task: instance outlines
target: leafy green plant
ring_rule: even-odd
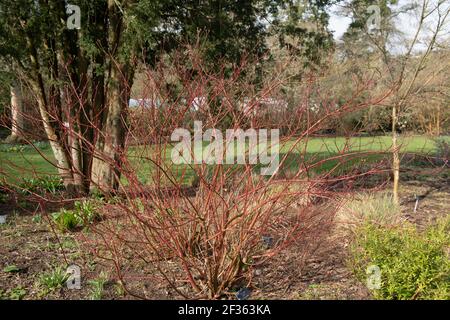
[[[54,222],[61,231],[73,231],[83,226],[83,222],[80,218],[75,212],[71,210],[61,209],[59,212],[53,213],[52,217]]]
[[[101,272],[100,276],[97,278],[89,281],[88,284],[91,286],[90,297],[93,300],[101,300],[103,297],[105,284],[107,283],[108,279],[107,275],[103,272]]]
[[[3,270],[3,272],[8,273],[15,273],[20,271],[20,269],[15,265],[10,265],[6,266]]]
[[[42,274],[39,278],[38,282],[39,286],[43,289],[43,294],[47,294],[58,289],[62,288],[68,279],[70,274],[67,274],[65,269],[61,266],[56,266],[58,267],[53,268],[49,271]]]
[[[104,201],[105,200],[105,196],[99,189],[95,188],[90,192],[90,198],[94,200],[100,201]]]
[[[380,299],[450,299],[450,262],[449,258],[450,236],[450,217],[442,219],[437,225],[430,227],[422,233],[410,225],[406,225],[389,228],[384,228],[372,223],[368,223],[359,228],[356,233],[356,237],[351,247],[351,254],[349,260],[349,265],[360,280],[365,282],[367,266],[376,265],[381,269],[381,287],[372,291],[375,298]]]
[[[23,178],[23,181],[20,186],[21,191],[26,194],[31,193],[56,193],[65,189],[62,181],[59,177],[55,176],[42,176],[44,177],[32,178]]]
[[[88,227],[92,223],[99,220],[100,216],[98,212],[98,205],[96,201],[88,200],[83,201],[79,201],[75,202],[73,210],[62,209],[52,215],[53,220],[61,231],[73,231],[81,228]]]
[[[100,219],[100,216],[98,210],[99,204],[98,206],[98,201],[94,200],[86,200],[82,201],[78,201],[74,203],[74,208],[73,210],[76,215],[82,220],[84,225],[86,226]]]
[[[38,214],[34,216],[33,215],[32,221],[33,223],[40,224],[42,221],[42,215]]]
[[[19,286],[17,287],[12,289],[9,293],[9,298],[12,300],[21,300],[26,296],[27,292],[23,287]]]

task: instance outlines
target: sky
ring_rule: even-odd
[[[333,32],[335,40],[339,40],[347,29],[347,28],[351,21],[351,17],[346,17],[341,14],[337,14],[338,6],[334,4],[331,9],[329,28]],[[412,38],[417,28],[418,22],[418,17],[414,16],[414,15],[410,13],[408,14],[400,14],[396,20],[397,28],[403,32],[407,38]],[[421,4],[422,2],[418,0],[400,0],[398,6],[403,6],[407,4],[414,2]],[[437,15],[435,14],[428,17],[429,24],[430,28],[437,20]],[[447,37],[450,36],[450,21],[448,21],[444,33]],[[443,2],[445,7],[441,11],[450,10],[450,0],[447,0]],[[435,4],[438,0],[430,0],[430,4]],[[446,20],[450,20],[449,16]]]
[[[352,22],[350,17],[345,17],[332,13],[330,17],[329,26],[330,29],[333,33],[335,39],[338,40],[340,39],[347,29],[348,25]],[[337,9],[334,5],[331,10],[333,13]]]

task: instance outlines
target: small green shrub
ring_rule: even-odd
[[[38,224],[42,223],[42,215],[40,214],[36,214],[38,215],[34,215],[32,219],[32,222]]]
[[[411,299],[450,299],[450,262],[449,258],[450,238],[450,218],[446,217],[435,226],[429,227],[425,232],[420,233],[412,225],[406,225],[389,228],[384,228],[372,223],[368,223],[359,228],[356,233],[356,237],[351,247],[351,254],[349,260],[349,264],[358,278],[363,282],[366,278],[366,268],[370,265],[377,265],[381,271],[381,288],[372,291],[375,298],[380,299],[394,299],[398,300]]]
[[[21,300],[26,296],[27,292],[23,287],[19,286],[6,291],[0,289],[0,300]]]
[[[101,190],[94,188],[90,193],[90,198],[94,200],[100,201],[104,201],[106,197],[105,198],[105,194],[101,192]]]

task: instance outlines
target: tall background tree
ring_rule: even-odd
[[[419,84],[417,80],[430,61],[431,55],[441,48],[438,40],[446,28],[450,12],[449,5],[442,1],[426,0],[405,3],[394,0],[354,0],[344,3],[344,13],[352,16],[352,22],[343,37],[344,43],[344,53],[347,58],[356,61],[354,71],[359,74],[364,70],[369,70],[378,74],[380,88],[388,88],[392,91],[391,98],[387,104],[391,114],[393,194],[394,202],[399,202],[398,194],[400,177],[400,155],[398,138],[401,116],[417,97],[418,94],[425,83]],[[417,22],[413,30],[412,35],[400,30],[398,17],[402,15],[407,16]],[[372,25],[370,18],[376,13],[378,25]],[[371,6],[378,11],[368,10]]]
[[[57,0],[20,0],[15,2],[5,1],[0,2],[0,40],[2,44],[1,55],[10,62],[10,66],[29,86],[37,102],[43,126],[55,157],[58,170],[67,188],[85,192],[92,186],[107,190],[116,189],[120,178],[117,170],[122,156],[125,136],[125,121],[130,93],[137,64],[142,57],[162,49],[166,45],[175,46],[177,38],[187,33],[190,37],[199,24],[208,27],[213,50],[224,56],[238,54],[232,50],[230,37],[242,37],[248,49],[252,42],[249,38],[257,36],[255,1],[239,7],[234,1],[218,2],[205,2],[180,4],[176,1],[132,0],[113,0],[73,1],[69,4],[79,6],[81,15],[81,24],[79,29],[70,30],[67,25],[69,14],[66,2]],[[230,22],[231,12],[238,18]],[[233,46],[239,49],[242,43]]]

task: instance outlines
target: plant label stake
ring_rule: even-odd
[[[418,207],[419,201],[419,196],[418,198],[416,194],[415,196],[416,200],[414,209],[414,213],[416,213]]]

